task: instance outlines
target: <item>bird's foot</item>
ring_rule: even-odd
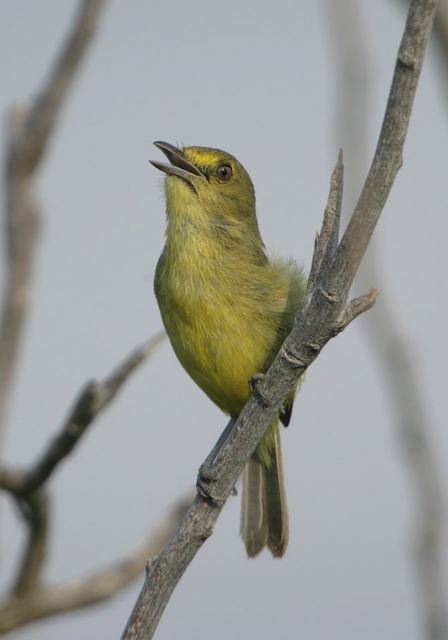
[[[222,505],[225,501],[228,495],[224,495],[215,488],[219,485],[219,478],[217,474],[217,470],[216,461],[222,448],[224,445],[238,417],[233,416],[222,433],[215,445],[199,469],[196,484],[198,492],[201,495],[207,500],[217,505]],[[231,493],[236,490],[233,488]]]
[[[265,373],[255,373],[249,381],[249,385],[251,390],[253,394],[259,398],[264,406],[269,407],[272,403],[266,395],[263,389],[262,384],[265,377]]]
[[[220,506],[226,501],[224,496],[217,495],[215,490],[217,479],[216,475],[213,474],[212,465],[208,464],[206,459],[199,469],[196,484],[198,494],[213,505]]]

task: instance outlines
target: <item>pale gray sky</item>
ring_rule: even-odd
[[[266,245],[309,266],[315,234],[319,226],[338,146],[345,144],[334,131],[334,77],[324,2],[229,0],[224,3],[138,0],[128,3],[111,1],[94,46],[78,78],[41,177],[39,189],[45,216],[30,317],[7,438],[7,460],[16,463],[30,462],[59,425],[79,388],[89,377],[105,375],[131,349],[162,326],[152,288],[154,267],[162,248],[165,221],[161,176],[146,161],[161,155],[150,143],[156,139],[222,148],[234,154],[248,169],[256,188],[260,226]],[[157,638],[192,638],[282,640],[293,638],[357,640],[398,639],[417,640],[421,635],[411,559],[413,504],[409,478],[403,469],[376,363],[365,341],[361,318],[327,347],[306,377],[290,428],[283,434],[291,532],[288,554],[279,562],[264,554],[253,562],[247,559],[238,534],[240,497],[230,499],[212,535],[182,580],[165,613]],[[107,411],[52,481],[54,519],[48,578],[56,581],[82,574],[126,554],[160,520],[166,508],[193,483],[197,469],[227,420],[183,372],[167,342],[133,379],[115,405]],[[446,401],[447,234],[446,191],[448,108],[434,56],[429,54],[419,88],[405,152],[405,161],[378,229],[381,269],[404,332],[411,344],[440,463],[447,458]],[[14,0],[2,3],[0,27],[1,111],[32,94],[42,79],[71,20],[76,2]],[[373,67],[369,141],[373,152],[404,22],[398,2],[380,0],[362,3]],[[106,605],[23,629],[14,636],[21,640],[52,640],[119,636],[141,585],[140,581]],[[14,514],[2,496],[1,564],[4,584],[9,576],[23,535]]]

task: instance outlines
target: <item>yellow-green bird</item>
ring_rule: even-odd
[[[267,370],[289,332],[304,298],[305,280],[301,270],[293,260],[268,259],[259,231],[256,214],[254,186],[246,170],[232,155],[218,149],[198,147],[178,148],[165,142],[154,142],[171,163],[151,162],[165,174],[167,225],[165,246],[156,268],[155,291],[165,328],[177,357],[187,372],[217,406],[232,417],[238,416],[250,396],[249,380],[257,373]],[[288,520],[278,422],[277,417],[244,470],[241,531],[248,555],[254,558],[266,545],[275,557],[282,557],[288,543]],[[294,397],[293,393],[278,418],[286,425],[289,421]]]

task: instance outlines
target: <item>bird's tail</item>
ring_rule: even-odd
[[[264,437],[269,438],[269,459],[264,455],[260,457],[256,452],[247,464],[243,472],[243,481],[241,523],[241,534],[243,538],[248,556],[255,557],[266,545],[274,557],[282,557],[285,553],[288,541],[288,515],[284,482],[279,429],[277,421]]]

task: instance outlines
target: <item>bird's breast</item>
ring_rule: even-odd
[[[249,379],[262,368],[275,340],[275,328],[268,321],[268,301],[254,296],[246,280],[244,265],[224,264],[220,256],[209,251],[207,255],[195,253],[190,250],[171,256],[165,252],[160,259],[156,272],[155,289],[164,324],[175,352],[181,363],[190,375],[215,403],[229,414],[238,414],[249,397]]]

